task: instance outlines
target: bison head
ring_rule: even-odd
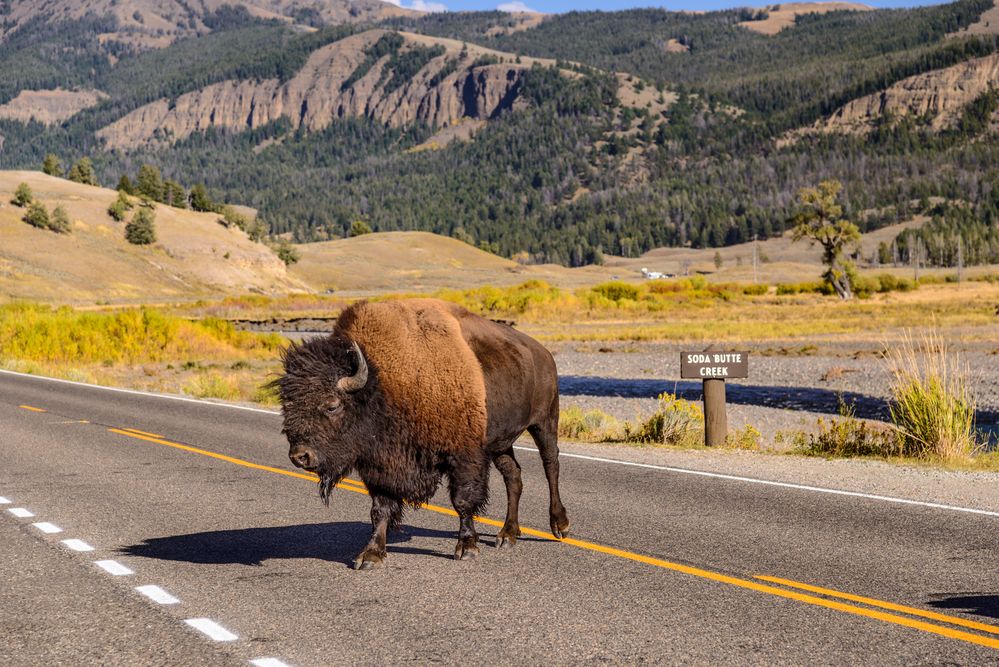
[[[328,336],[309,340],[302,344],[292,344],[283,355],[284,374],[274,382],[279,391],[283,417],[283,431],[290,445],[289,457],[294,465],[319,475],[321,496],[328,505],[330,490],[354,467],[366,439],[363,426],[366,421],[366,405],[372,394],[373,374],[359,345],[342,336]]]

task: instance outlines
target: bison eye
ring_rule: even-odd
[[[340,410],[341,405],[337,404],[329,404],[324,409],[327,414],[331,414],[335,413]]]

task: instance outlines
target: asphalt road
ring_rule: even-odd
[[[428,663],[614,664],[999,664],[999,517],[586,460],[565,457],[562,466],[563,497],[573,522],[573,537],[562,543],[543,537],[548,518],[546,484],[536,453],[518,451],[525,481],[521,526],[536,529],[510,551],[490,548],[505,505],[500,477],[491,480],[494,500],[480,529],[485,545],[478,561],[452,560],[457,523],[442,492],[429,508],[407,514],[405,531],[391,536],[387,569],[357,573],[348,564],[367,539],[369,500],[355,484],[336,491],[329,509],[322,506],[314,484],[289,465],[277,415],[0,374],[0,664],[19,665],[309,665]],[[175,603],[162,605],[135,590],[154,584]],[[115,576],[95,564],[110,559],[132,573]],[[207,618],[221,642],[186,623]],[[17,507],[35,516],[15,517]]]

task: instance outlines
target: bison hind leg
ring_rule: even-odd
[[[473,453],[467,453],[458,460],[452,461],[452,468],[448,473],[450,494],[452,503],[459,516],[458,542],[455,551],[455,558],[459,560],[475,559],[479,554],[478,537],[474,524],[474,517],[488,502],[488,491],[489,459],[483,450],[477,450]]]
[[[496,536],[496,548],[510,547],[514,546],[521,534],[519,523],[519,503],[522,490],[521,468],[515,457],[512,447],[493,457],[493,463],[502,475],[504,479],[507,495],[507,510],[505,522]]]
[[[556,399],[554,408],[542,424],[533,425],[527,429],[537,445],[542,461],[549,487],[550,501],[550,525],[554,538],[561,539],[568,536],[570,523],[560,496],[559,485],[559,450],[557,442],[558,432],[558,404]]]

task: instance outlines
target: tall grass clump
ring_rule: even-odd
[[[892,421],[897,430],[902,455],[917,458],[935,458],[945,460],[958,460],[970,458],[978,450],[975,427],[975,404],[967,386],[968,367],[962,362],[957,354],[950,351],[941,336],[934,334],[925,335],[917,341],[907,332],[899,345],[889,349],[886,362],[891,378],[889,409]]]
[[[890,458],[900,454],[898,437],[885,426],[879,426],[857,418],[853,406],[847,404],[840,398],[839,409],[840,419],[827,420],[820,417],[817,421],[817,433],[801,433],[796,437],[793,452],[810,456],[837,457],[869,457]]]
[[[588,442],[607,442],[621,440],[623,425],[614,417],[600,410],[594,409],[586,411],[575,405],[568,407],[561,411],[558,432],[560,438]]]
[[[699,405],[679,398],[674,394],[666,392],[660,395],[656,412],[636,426],[625,424],[625,441],[646,444],[684,446],[695,446],[701,443],[703,436],[704,415]]]

